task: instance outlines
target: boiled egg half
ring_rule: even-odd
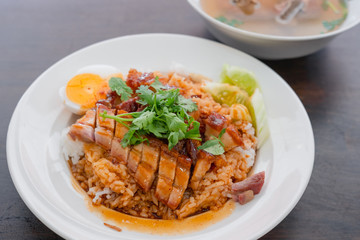
[[[107,94],[109,90],[108,81],[111,77],[119,77],[123,78],[123,76],[118,69],[112,66],[106,65],[91,65],[83,68],[79,69],[75,76],[70,79],[65,86],[60,89],[60,96],[64,103],[66,108],[70,111],[76,114],[81,115],[85,114],[86,111],[94,107],[98,100],[105,99]]]

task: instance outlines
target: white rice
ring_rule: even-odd
[[[92,203],[95,203],[99,200],[101,196],[106,194],[107,195],[111,194],[112,192],[109,188],[105,187],[102,191],[99,191],[95,193],[95,196],[92,201],[94,202]]]
[[[249,168],[253,166],[255,161],[255,150],[253,148],[245,149],[244,149],[240,147],[237,147],[233,150],[239,152],[240,155],[245,159],[247,164],[247,168]]]
[[[84,154],[83,150],[84,144],[83,142],[79,141],[75,141],[68,135],[69,129],[68,127],[61,132],[61,147],[63,155],[65,159],[71,159],[73,164],[76,164],[79,160]]]

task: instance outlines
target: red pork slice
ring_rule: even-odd
[[[179,156],[177,160],[177,164],[176,168],[175,177],[172,190],[171,191],[167,205],[173,210],[177,208],[181,201],[184,193],[188,185],[189,179],[190,177],[191,159],[187,157],[183,156]]]
[[[170,151],[169,152],[167,144],[163,144],[161,147],[160,159],[158,175],[158,181],[156,186],[155,197],[160,201],[165,204],[167,204],[172,188],[173,182],[175,177],[176,163],[178,155],[178,153],[174,151]]]
[[[143,145],[145,144],[141,143],[140,144],[133,146],[134,147],[130,150],[127,163],[127,166],[131,174],[135,174],[136,171],[140,162],[142,157],[143,147]]]
[[[158,140],[149,138],[149,143],[144,143],[143,148],[143,152],[141,161],[137,168],[136,172],[134,177],[135,177],[136,182],[145,190],[145,192],[149,191],[155,178],[155,174],[158,168],[158,164],[160,155],[160,150],[161,142]]]
[[[252,190],[254,194],[258,194],[260,191],[264,183],[265,176],[265,172],[263,171],[249,177],[242,181],[235,183],[232,185],[232,189],[233,193],[246,192],[244,191]]]
[[[239,204],[243,205],[251,201],[254,197],[254,192],[251,190],[247,190],[249,191],[242,192],[237,195],[234,195],[233,197],[235,201],[241,203]]]
[[[72,139],[90,143],[95,141],[94,131],[95,123],[95,110],[88,110],[84,116],[77,120],[77,122],[71,126],[68,134]]]
[[[197,159],[198,158],[194,169],[192,177],[191,176],[190,186],[193,190],[197,190],[200,182],[210,168],[212,163],[215,161],[215,157],[212,155],[202,150],[200,150],[197,155]]]

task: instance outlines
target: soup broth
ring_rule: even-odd
[[[201,4],[204,11],[211,16],[224,23],[243,30],[265,34],[285,36],[302,36],[326,33],[338,29],[345,20],[347,16],[347,4],[346,0],[201,0]]]

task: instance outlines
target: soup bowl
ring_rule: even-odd
[[[246,52],[259,58],[266,59],[286,59],[300,57],[313,53],[323,48],[334,38],[345,31],[357,25],[360,21],[360,0],[348,0],[348,15],[345,21],[337,30],[326,33],[306,36],[279,36],[252,32],[233,27],[219,21],[207,14],[202,8],[200,0],[188,0],[188,2],[205,20],[206,25],[209,31],[219,40],[231,46]]]

